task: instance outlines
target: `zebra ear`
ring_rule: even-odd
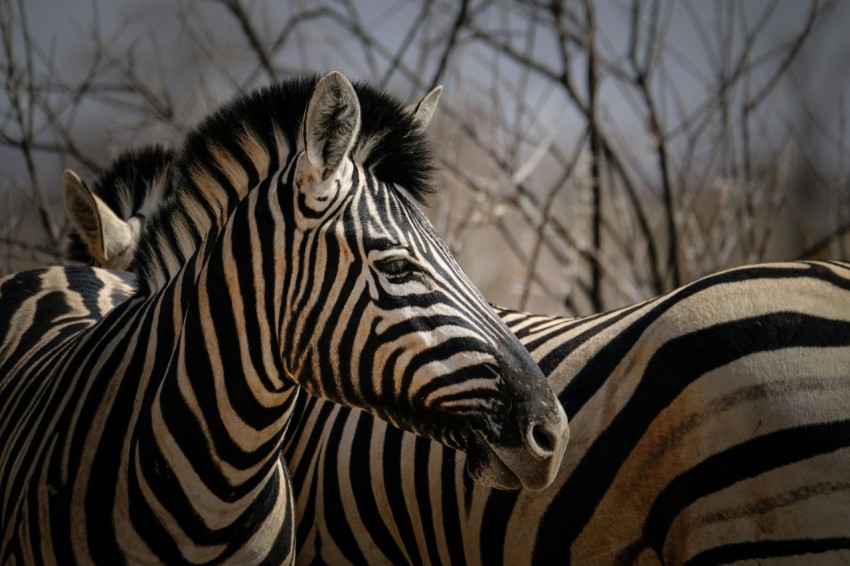
[[[67,169],[63,174],[65,209],[69,219],[77,230],[81,239],[85,244],[91,256],[101,265],[107,267],[125,267],[116,263],[134,246],[136,234],[134,227],[117,216],[100,198],[93,194],[77,174]]]
[[[303,137],[306,161],[313,169],[311,177],[316,177],[319,184],[333,177],[352,148],[360,130],[360,107],[357,95],[348,79],[339,72],[334,71],[322,78],[316,85],[306,110],[303,122]]]
[[[414,121],[419,128],[424,130],[430,122],[432,118],[443,89],[442,85],[439,85],[433,89],[422,99],[417,103],[411,104],[406,107],[406,111],[413,116]]]

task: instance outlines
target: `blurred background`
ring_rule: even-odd
[[[122,150],[154,142],[175,147],[202,117],[235,95],[293,74],[341,70],[351,79],[365,80],[411,103],[439,83],[446,87],[430,131],[441,166],[428,215],[487,299],[504,306],[554,314],[582,315],[637,302],[726,267],[755,262],[804,258],[847,259],[850,246],[850,136],[846,120],[850,104],[850,3],[833,1],[583,0],[522,1],[464,0],[354,1],[159,0],[108,2],[85,0],[0,0],[0,62],[0,275],[32,267],[63,263],[68,227],[62,208],[60,174],[70,167],[90,182]]]

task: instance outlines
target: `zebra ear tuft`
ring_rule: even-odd
[[[426,128],[430,122],[436,109],[439,100],[443,89],[442,85],[438,85],[427,94],[417,103],[408,105],[405,110],[411,114],[416,125],[422,130]]]
[[[76,173],[67,169],[62,176],[64,191],[65,208],[67,216],[78,232],[80,238],[85,244],[91,256],[103,267],[126,267],[116,263],[135,244],[136,230],[126,222],[120,218],[98,197],[89,189]]]
[[[346,77],[335,70],[319,80],[308,103],[303,122],[303,134],[307,160],[315,169],[321,183],[334,175],[352,148],[359,133],[361,118],[360,107],[357,95],[352,85]]]

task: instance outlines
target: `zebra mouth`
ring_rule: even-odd
[[[516,490],[525,486],[518,475],[501,459],[497,453],[486,440],[482,439],[472,444],[467,450],[467,457],[465,466],[466,472],[474,481],[486,487],[504,490]]]

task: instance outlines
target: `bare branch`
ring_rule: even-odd
[[[269,77],[273,80],[278,80],[278,75],[271,61],[268,53],[262,43],[248,16],[239,0],[221,0],[239,24],[242,31],[256,56],[258,61]]]

